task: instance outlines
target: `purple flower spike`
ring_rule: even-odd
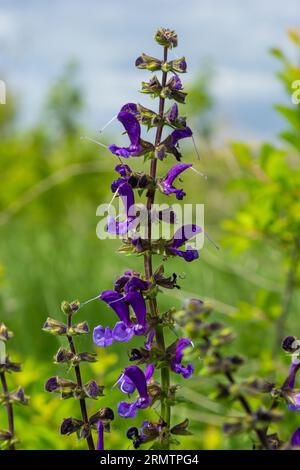
[[[291,437],[291,446],[294,447],[300,447],[300,428],[297,428],[296,430]]]
[[[98,438],[97,443],[97,450],[104,450],[104,429],[103,424],[101,420],[100,419],[97,425]]]
[[[177,341],[175,348],[175,354],[172,360],[171,361],[171,368],[173,372],[183,375],[181,376],[186,379],[190,377],[193,373],[194,372],[194,368],[192,364],[190,363],[185,366],[182,363],[183,356],[184,354],[184,350],[189,347],[193,345],[190,339],[186,338],[182,338]]]
[[[104,327],[100,325],[96,327],[95,327],[93,331],[93,340],[96,345],[100,347],[105,347],[109,346],[113,343],[113,339],[112,330],[108,327],[104,328]]]
[[[107,232],[114,234],[124,234],[135,227],[136,219],[135,215],[129,213],[133,210],[135,202],[133,190],[131,186],[126,182],[118,186],[118,192],[122,200],[124,206],[124,210],[126,217],[126,221],[118,221],[114,218],[112,216],[108,216],[107,221]]]
[[[131,418],[135,417],[137,409],[143,409],[149,407],[150,403],[150,399],[148,394],[146,376],[138,366],[132,366],[125,368],[120,380],[131,381],[137,390],[139,394],[139,398],[135,401],[133,403],[121,402],[118,405],[118,412],[121,417]]]
[[[141,128],[139,123],[137,119],[133,113],[133,103],[127,103],[118,114],[117,118],[123,125],[127,133],[130,140],[130,144],[129,147],[119,147],[114,144],[109,146],[109,150],[114,154],[121,157],[128,158],[131,156],[139,156],[142,150],[142,147],[140,142],[141,132]],[[122,111],[125,107],[126,111]]]
[[[183,258],[188,262],[191,262],[199,257],[198,251],[189,247],[184,251],[178,250],[184,243],[192,238],[198,234],[202,232],[202,229],[198,226],[194,224],[186,225],[183,226],[175,232],[171,246],[166,247],[166,253],[175,256],[179,256]]]
[[[192,164],[186,164],[181,163],[174,165],[168,172],[166,176],[161,182],[160,184],[163,190],[163,194],[169,195],[173,193],[176,194],[176,198],[181,201],[186,194],[182,189],[178,189],[173,186],[173,183],[176,178],[183,172],[189,168],[192,167]]]

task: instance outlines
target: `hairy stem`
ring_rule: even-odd
[[[300,263],[300,239],[298,236],[294,242],[290,257],[290,267],[287,276],[285,287],[283,294],[282,301],[282,308],[280,316],[278,318],[276,325],[276,345],[275,343],[276,350],[280,345],[285,334],[284,332],[290,308],[291,301],[294,293],[295,288],[295,284],[297,273],[298,268]]]
[[[84,398],[79,399],[80,403],[80,404],[82,419],[85,425],[89,426],[89,421],[87,411],[86,403]],[[81,388],[83,386],[81,374],[80,367],[81,366],[77,365],[75,367],[75,373],[78,387]],[[93,438],[91,433],[90,432],[86,439],[88,446],[89,450],[95,450],[95,448]],[[74,342],[72,336],[67,335],[67,337],[69,344],[71,352],[75,355],[76,355],[76,350]],[[71,326],[72,319],[72,315],[68,315],[68,328],[72,327]]]
[[[256,434],[263,448],[268,450],[270,448],[269,445],[266,434],[265,430],[261,429],[255,429]],[[244,410],[249,416],[252,415],[252,409],[248,401],[244,395],[240,394],[237,397],[240,403]],[[231,384],[236,384],[235,380],[233,376],[230,372],[226,372],[225,375],[228,380]]]
[[[5,371],[0,373],[1,380],[5,401],[5,406],[7,411],[9,431],[12,439],[14,436],[14,422],[13,407],[9,399],[9,393],[5,375]],[[11,450],[15,450],[15,448],[14,444],[10,444],[9,449]]]
[[[162,390],[161,405],[161,417],[168,427],[170,426],[170,417],[171,419],[170,407],[167,400],[170,384],[170,375],[168,366],[161,368],[161,386]],[[152,263],[151,244],[152,234],[151,211],[155,197],[155,190],[149,192],[147,200],[148,222],[148,230],[147,232],[149,244],[149,252],[144,257],[144,267],[147,280],[151,280],[153,273]],[[163,329],[159,323],[156,327],[156,341],[159,348],[165,354],[165,342]],[[151,316],[157,318],[159,317],[159,313],[156,299],[149,299],[149,304]],[[158,125],[155,138],[155,146],[160,145],[164,125],[163,122]],[[154,181],[156,180],[157,159],[155,158],[151,160],[150,175]],[[159,115],[163,119],[165,103],[165,99],[160,97],[159,104]],[[165,87],[167,78],[167,72],[162,72],[162,87]],[[164,62],[167,62],[167,56],[168,48],[164,47]],[[166,444],[166,449],[169,449],[169,444]]]

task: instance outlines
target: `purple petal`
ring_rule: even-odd
[[[149,287],[149,282],[142,279],[136,276],[133,276],[127,283],[124,290],[127,292],[134,290],[147,290]]]
[[[173,122],[177,119],[178,115],[178,107],[176,103],[175,102],[167,113],[166,117],[171,123]]]
[[[182,172],[191,167],[192,167],[192,164],[188,164],[180,163],[179,164],[175,164],[168,172],[164,180],[167,184],[171,186],[173,182]]]
[[[122,111],[118,114],[118,119],[123,125],[127,133],[130,140],[132,146],[139,147],[140,140],[141,128],[139,123],[135,116],[130,112],[126,112]]]
[[[150,330],[149,335],[147,339],[147,340],[144,345],[145,349],[149,351],[150,349],[151,351],[152,343],[153,339],[155,335],[155,330]]]
[[[118,316],[120,320],[126,324],[128,326],[132,325],[131,324],[130,319],[130,314],[128,305],[125,302],[124,297],[120,293],[113,290],[109,290],[102,292],[102,293],[99,298],[109,305],[115,312]]]
[[[118,178],[118,179],[113,181],[111,184],[111,189],[113,193],[115,193],[121,185],[125,183],[126,181],[122,178]]]
[[[121,417],[128,418],[134,418],[136,414],[137,408],[136,403],[128,403],[123,401],[118,403],[118,412]]]
[[[127,394],[132,394],[135,390],[136,388],[134,384],[126,375],[122,374],[118,380],[118,385],[121,392]]]
[[[121,177],[124,178],[128,177],[132,172],[132,171],[128,165],[124,164],[119,164],[115,167],[115,171],[120,174]]]
[[[148,364],[146,367],[145,372],[145,376],[147,384],[148,383],[152,377],[154,373],[155,369],[155,366],[152,364]]]
[[[300,428],[296,429],[296,430],[291,437],[291,443],[292,447],[300,447]]]
[[[123,106],[120,111],[121,112],[128,112],[134,115],[136,115],[138,113],[137,106],[135,103],[128,103],[124,105]]]
[[[134,335],[134,331],[132,327],[128,326],[123,322],[117,322],[112,331],[112,335],[114,340],[121,342],[126,342],[130,340],[133,336]]]
[[[106,232],[113,234],[122,235],[126,234],[127,232],[135,228],[136,224],[138,223],[138,219],[134,218],[128,218],[127,220],[123,221],[119,221],[114,218],[115,217],[109,216],[107,218]]]
[[[132,154],[129,148],[123,147],[119,147],[114,144],[113,144],[108,147],[108,148],[111,152],[112,153],[118,156],[125,158],[129,158],[131,155]]]
[[[193,134],[190,128],[188,127],[184,128],[186,129],[177,129],[173,131],[170,135],[171,139],[171,145],[175,146],[178,142],[180,139],[191,137]]]
[[[58,389],[59,387],[58,381],[56,376],[54,377],[49,378],[45,385],[45,390],[49,392],[52,392]]]
[[[184,243],[192,238],[198,234],[202,232],[202,228],[194,224],[188,224],[183,226],[176,231],[174,235],[174,240],[172,244],[172,248],[177,248],[181,247]]]
[[[97,427],[98,436],[97,445],[97,450],[104,450],[104,431],[103,424],[101,420],[99,420]]]
[[[130,366],[124,369],[124,375],[132,381],[137,389],[141,398],[147,400],[149,400],[147,389],[147,385],[145,375],[141,369],[137,366]]]
[[[126,301],[129,302],[134,312],[137,319],[137,323],[142,326],[146,326],[146,304],[142,294],[138,291],[129,291],[126,295]]]
[[[95,327],[93,331],[93,340],[96,345],[101,347],[105,347],[109,346],[113,343],[112,330],[108,327],[104,328],[104,327],[100,325],[96,327]]]
[[[199,258],[199,254],[197,250],[193,249],[187,249],[186,251],[182,251],[177,249],[171,249],[170,252],[174,255],[172,256],[177,256],[182,257],[185,261],[190,262],[191,262]]]
[[[133,189],[132,189],[131,185],[126,182],[121,185],[120,185],[118,193],[119,193],[120,197],[121,197],[125,212],[128,218],[128,214],[131,207],[134,206],[135,202]],[[134,214],[130,214],[131,216]]]

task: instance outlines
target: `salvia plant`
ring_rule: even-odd
[[[9,374],[21,371],[21,364],[16,362],[12,362],[6,351],[6,343],[13,337],[13,333],[8,329],[4,323],[0,323],[0,377],[2,389],[0,395],[0,404],[6,408],[8,425],[8,429],[0,429],[0,449],[14,450],[18,441],[15,435],[14,414],[13,408],[15,404],[27,405],[29,400],[25,394],[23,388],[19,387],[15,390],[9,391],[7,379],[8,374]]]
[[[89,333],[89,328],[86,321],[75,324],[72,322],[73,316],[80,308],[80,303],[76,300],[72,302],[63,301],[61,307],[62,312],[66,315],[66,324],[48,317],[43,327],[44,331],[57,336],[61,336],[66,338],[68,347],[60,347],[54,358],[55,363],[64,365],[68,365],[69,368],[74,368],[75,374],[75,380],[58,376],[49,377],[45,385],[45,391],[52,393],[58,393],[62,399],[76,399],[79,403],[81,414],[81,418],[68,417],[63,420],[60,429],[61,435],[69,435],[73,433],[77,433],[79,438],[86,440],[89,450],[95,450],[95,445],[92,432],[94,428],[98,433],[96,449],[100,450],[104,450],[104,431],[110,431],[110,424],[114,417],[113,411],[109,408],[100,408],[90,416],[88,414],[86,400],[91,399],[95,400],[99,397],[103,396],[103,386],[99,386],[95,380],[91,380],[84,384],[82,380],[81,368],[81,364],[95,362],[96,360],[96,354],[92,352],[78,352],[75,347],[74,336],[83,335]]]

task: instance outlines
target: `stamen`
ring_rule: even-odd
[[[96,300],[99,300],[99,295],[86,301],[80,304],[79,308],[77,309],[79,310],[86,305]]]
[[[99,131],[99,133],[102,133],[117,117],[117,115],[114,115]]]
[[[206,237],[211,244],[218,250],[221,248],[210,238],[210,237],[207,232],[204,232],[205,237]]]
[[[200,176],[204,178],[205,179],[207,179],[207,175],[206,175],[193,167],[188,168],[190,169],[196,173]]]
[[[84,139],[92,142],[97,144],[98,145],[103,148],[108,149],[108,146],[88,136],[84,135],[85,136],[81,136],[80,139],[84,140]]]
[[[201,159],[200,154],[197,148],[195,140],[193,135],[191,136],[192,138],[193,144],[195,152],[197,156],[198,161],[199,160]]]

